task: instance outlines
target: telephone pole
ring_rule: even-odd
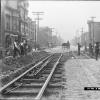
[[[81,42],[82,44],[82,39],[81,35],[82,37],[83,33],[83,26],[81,29],[81,34],[80,38],[81,36]]]
[[[38,22],[37,23],[35,35],[35,51],[37,48],[37,34],[39,34],[39,21],[43,19],[39,17],[41,16],[39,15],[43,15],[45,13],[43,12],[32,12],[34,16],[35,15],[38,16],[34,19]]]
[[[76,43],[79,43],[80,42],[79,37],[79,29],[77,29],[75,34],[76,36]]]

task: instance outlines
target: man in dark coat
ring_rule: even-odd
[[[17,41],[15,39],[14,43],[13,54],[14,52],[13,56],[14,58],[18,55],[16,54],[20,54],[20,53]]]
[[[78,55],[80,55],[80,50],[81,46],[79,42],[78,44]]]
[[[20,45],[20,49],[21,55],[24,55],[24,51],[23,42],[21,42]]]
[[[99,44],[100,43],[96,42],[95,47],[95,54],[96,60],[98,60],[99,50]]]
[[[89,53],[92,57],[93,55],[93,47],[91,43],[89,45]]]

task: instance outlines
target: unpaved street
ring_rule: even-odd
[[[100,86],[99,83],[98,85],[99,80],[95,75],[94,77],[94,73],[96,75],[99,73],[96,71],[100,71],[97,69],[99,69],[97,65],[100,65],[100,64],[96,64],[99,63],[97,62],[93,59],[72,59],[70,60],[69,60],[66,62],[64,67],[65,71],[66,79],[66,83],[65,85],[66,89],[64,89],[62,93],[61,100],[64,100],[62,99],[67,100],[100,100],[100,91],[88,91],[84,90],[84,87],[89,87],[87,86],[93,87],[94,85],[94,87],[98,86],[96,87]],[[93,63],[94,65],[95,63],[94,67],[95,66],[93,69]],[[92,68],[92,72],[91,70]]]

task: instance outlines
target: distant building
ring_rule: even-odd
[[[52,33],[50,28],[48,27],[40,27],[39,29],[39,33],[37,33],[37,42],[40,46],[44,47],[48,46],[49,45],[47,44],[52,42]]]
[[[27,21],[28,15],[28,9],[29,3],[28,5],[28,0],[17,0],[18,2],[19,18],[19,22],[20,26],[19,24],[20,28],[19,30],[20,32],[24,39],[25,37],[26,39],[27,29],[28,25]]]
[[[37,33],[37,45],[38,43],[40,47],[50,47],[58,45],[61,45],[62,40],[60,36],[54,35],[53,37],[52,33],[51,28],[47,27],[40,27],[39,29],[39,33]]]

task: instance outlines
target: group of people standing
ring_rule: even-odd
[[[94,45],[94,47],[90,42],[89,47],[89,52],[90,56],[95,56],[96,60],[98,60],[99,53],[100,49],[99,42],[96,42]],[[80,55],[80,50],[81,46],[79,42],[78,44],[78,55]]]
[[[91,56],[95,56],[96,60],[98,60],[99,52],[100,51],[99,42],[97,42],[94,44],[94,48],[93,46],[90,42],[89,47],[89,53]]]
[[[19,55],[20,56],[21,55],[22,56],[27,54],[28,44],[27,46],[27,41],[25,41],[25,40],[19,43],[18,42],[16,39],[13,44],[13,56],[14,58]]]

